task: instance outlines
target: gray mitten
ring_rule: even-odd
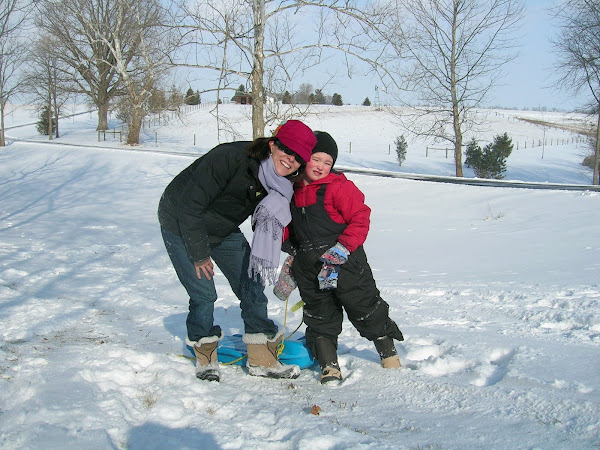
[[[286,301],[297,286],[296,282],[292,274],[291,269],[294,257],[290,255],[286,259],[283,264],[281,271],[277,280],[274,286],[273,291],[276,297],[283,301]]]

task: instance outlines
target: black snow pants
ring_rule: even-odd
[[[292,205],[292,219],[294,234],[298,250],[291,268],[304,304],[304,321],[307,326],[306,335],[307,347],[315,354],[314,345],[315,339],[320,336],[326,337],[332,340],[337,348],[338,337],[342,330],[343,310],[345,310],[349,320],[361,335],[368,340],[373,341],[380,337],[389,336],[400,341],[404,340],[402,334],[395,322],[389,318],[389,306],[381,297],[362,245],[351,253],[347,262],[340,267],[337,289],[320,290],[317,277],[323,265],[319,257],[335,244],[347,225],[337,223],[330,218],[324,206],[325,184],[317,191],[317,202],[312,205],[299,208]]]

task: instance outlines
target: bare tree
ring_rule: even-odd
[[[21,30],[31,4],[28,0],[2,0],[0,3],[0,147],[5,146],[5,119],[6,107],[11,97],[20,92],[19,68],[24,62],[25,49],[22,45],[17,34]]]
[[[0,3],[0,38],[14,34],[21,26],[25,20],[29,9],[31,6],[31,2],[27,0],[2,0]]]
[[[121,78],[126,91],[130,109],[129,129],[126,144],[133,145],[139,144],[139,138],[142,122],[149,109],[149,99],[161,75],[168,69],[167,60],[172,42],[167,31],[163,26],[164,22],[163,11],[159,1],[151,0],[114,0],[117,5],[118,14],[111,30],[104,34],[100,34],[99,39],[109,47],[116,71]],[[130,54],[129,50],[131,46],[135,46],[137,50],[135,54]]]
[[[293,98],[296,103],[306,104],[310,104],[311,97],[315,90],[311,84],[307,83],[302,83],[299,88],[298,91],[294,94]]]
[[[125,92],[122,82],[122,75],[117,69],[117,63],[115,59],[115,41],[121,42],[121,62],[125,67],[139,52],[139,40],[135,32],[138,26],[137,18],[133,15],[119,16],[123,13],[118,0],[63,0],[59,2],[51,0],[39,0],[39,9],[36,21],[37,26],[56,39],[61,50],[61,57],[68,67],[74,82],[75,93],[87,96],[98,109],[98,130],[108,129],[108,113],[111,101]]]
[[[7,105],[12,97],[20,92],[22,84],[19,74],[19,70],[25,61],[25,48],[18,40],[15,36],[5,36],[0,38],[0,147],[6,146],[5,135],[5,117]]]
[[[599,184],[600,145],[600,2],[596,0],[564,0],[555,10],[555,16],[559,23],[559,33],[552,42],[558,58],[555,69],[559,77],[557,86],[576,95],[586,90],[589,95],[589,100],[585,108],[597,116],[597,121],[593,170],[593,185]]]
[[[277,110],[268,108],[268,96],[286,91],[286,86],[309,69],[331,56],[333,52],[342,52],[349,57],[346,69],[350,75],[353,68],[350,59],[364,62],[370,70],[386,71],[381,59],[381,47],[390,45],[390,41],[383,38],[383,27],[388,11],[374,7],[371,1],[359,0],[294,0],[285,2],[273,0],[224,0],[217,3],[211,0],[199,0],[195,2],[181,1],[179,11],[180,15],[176,21],[181,31],[181,48],[186,51],[178,60],[178,65],[198,68],[214,72],[216,89],[235,89],[239,84],[239,78],[247,80],[247,91],[252,95],[252,115],[253,137],[263,136],[266,124],[277,119],[269,114]]]
[[[502,75],[502,66],[516,56],[518,29],[523,13],[523,0],[402,0],[402,6],[391,10],[396,24],[390,31],[390,38],[406,43],[401,56],[411,62],[399,68],[399,82],[404,94],[398,99],[414,106],[415,102],[423,106],[415,106],[412,113],[403,117],[402,121],[408,130],[418,135],[431,137],[451,143],[454,148],[456,177],[462,177],[462,149],[464,133],[477,125],[473,109],[481,104]]]
[[[54,38],[42,34],[27,53],[28,69],[22,79],[27,92],[32,96],[34,102],[39,106],[39,111],[46,111],[48,126],[47,131],[50,141],[55,137],[60,137],[59,126],[59,119],[63,107],[69,98],[70,89],[68,85],[69,79],[64,77],[65,69],[61,66],[63,63],[55,52],[56,44]]]

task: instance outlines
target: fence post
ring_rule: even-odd
[[[155,144],[157,144],[157,131],[155,131]]]
[[[428,157],[428,146],[426,146],[426,157]]]
[[[349,146],[349,153],[352,153],[352,144],[350,141]]]

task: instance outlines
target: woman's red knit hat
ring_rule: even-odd
[[[281,143],[298,154],[305,162],[309,161],[312,153],[312,151],[317,142],[317,140],[312,130],[302,122],[298,120],[288,120],[282,124],[275,130],[274,135]]]

